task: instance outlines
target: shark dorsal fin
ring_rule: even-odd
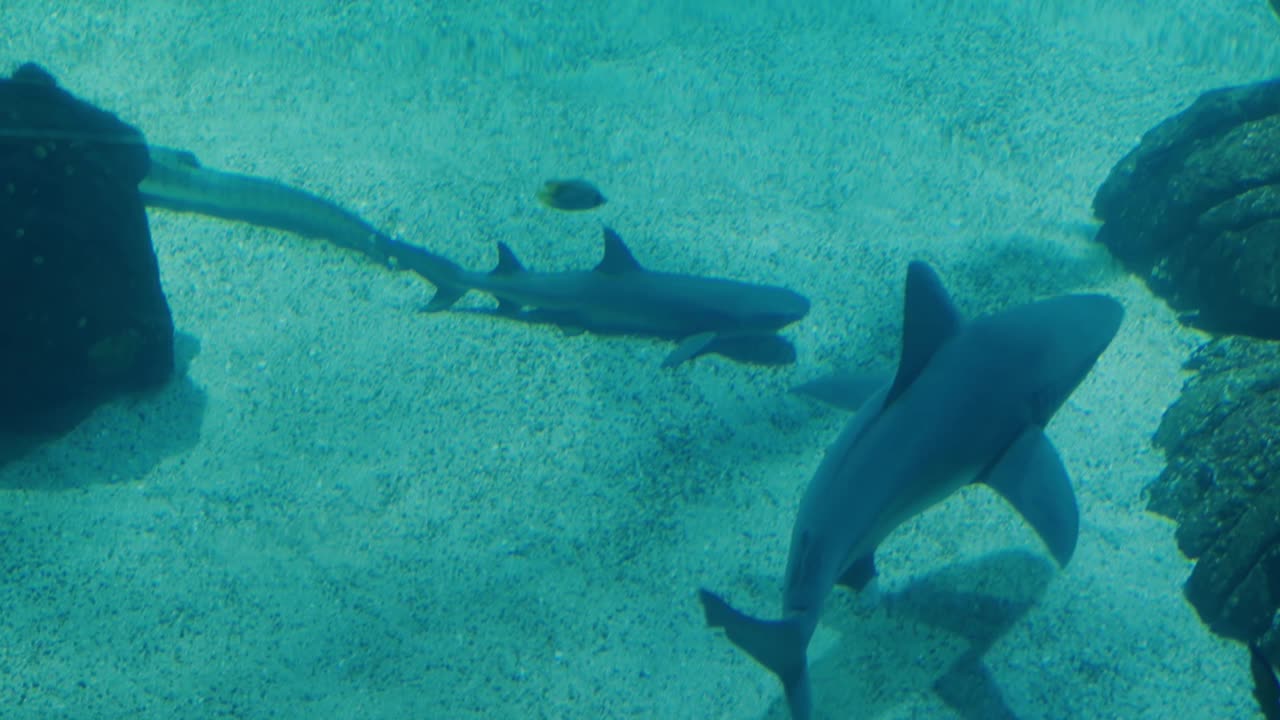
[[[505,243],[499,242],[498,247],[499,258],[497,267],[491,271],[490,275],[510,275],[525,272],[525,268],[517,258],[512,250]]]
[[[643,270],[628,248],[617,233],[610,228],[605,227],[603,232],[605,245],[604,257],[596,267],[594,271],[606,274],[623,274],[623,273]]]
[[[956,332],[961,320],[938,276],[929,265],[921,261],[914,261],[909,264],[905,294],[902,347],[899,365],[893,384],[885,400],[885,406],[891,403],[913,382],[935,353]]]

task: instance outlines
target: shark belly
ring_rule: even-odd
[[[1114,299],[1096,295],[1065,296],[1018,307],[964,324],[933,269],[920,261],[909,264],[905,297],[902,350],[895,379],[871,396],[828,450],[804,495],[794,526],[783,597],[785,616],[782,620],[759,620],[736,610],[712,591],[699,591],[708,626],[724,628],[731,641],[780,678],[793,719],[808,720],[813,709],[807,666],[807,646],[827,595],[836,583],[859,589],[874,575],[873,554],[878,543],[906,520],[943,499],[965,484],[980,481],[1002,495],[1039,535],[1060,565],[1067,565],[1078,538],[1078,511],[1066,468],[1042,429],[1086,374],[1119,328],[1124,309]]]
[[[1016,407],[980,393],[957,393],[950,379],[927,371],[889,408],[864,408],[832,446],[805,493],[792,535],[792,544],[785,584],[784,603],[787,613],[803,613],[820,604],[840,578],[856,562],[871,555],[879,544],[903,523],[981,477],[984,468],[1016,439],[1022,425]],[[935,400],[944,385],[953,401],[940,407]]]
[[[554,273],[526,273],[504,276],[471,273],[467,279],[472,287],[491,294],[510,305],[528,309],[545,320],[559,325],[608,334],[633,334],[678,338],[726,325],[723,314],[709,313],[697,305],[673,301],[643,273],[634,273],[630,276],[617,277],[591,272],[558,272]]]

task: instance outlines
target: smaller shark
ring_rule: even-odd
[[[724,628],[730,640],[781,679],[792,718],[804,720],[812,713],[806,649],[821,615],[826,596],[838,584],[861,590],[875,575],[873,556],[879,543],[905,521],[971,483],[980,482],[999,492],[1038,533],[1058,563],[1065,566],[1075,549],[1079,516],[1068,476],[1043,427],[1088,373],[1119,328],[1124,312],[1117,300],[1101,295],[1067,295],[1021,306],[963,323],[934,271],[924,262],[912,262],[907,273],[901,357],[896,375],[866,396],[870,383],[841,383],[845,393],[862,393],[866,400],[829,449],[804,494],[793,529],[783,592],[783,618],[772,622],[740,613],[708,589],[699,591],[708,626]]]
[[[487,292],[498,298],[498,312],[524,322],[554,324],[568,331],[642,335],[677,340],[680,344],[662,363],[669,368],[704,353],[713,352],[746,362],[779,366],[795,360],[795,348],[775,331],[806,316],[810,304],[806,298],[785,288],[714,278],[655,272],[642,268],[616,233],[605,228],[605,257],[593,271],[538,273],[526,271],[507,245],[499,243],[499,266],[490,273],[469,272],[443,256],[390,237],[342,207],[308,192],[266,179],[206,168],[188,151],[149,145],[150,170],[138,187],[147,206],[226,218],[326,239],[339,246],[360,252],[382,265],[411,270],[438,286],[427,311],[447,309],[471,288]],[[0,136],[13,133],[0,128]]]
[[[719,352],[741,359],[778,363],[780,344],[783,348],[782,362],[794,360],[794,349],[775,332],[807,315],[809,300],[786,288],[715,278],[658,272],[643,268],[614,230],[604,228],[604,259],[591,271],[534,272],[526,270],[506,244],[498,243],[498,266],[489,273],[467,271],[442,256],[396,241],[384,246],[399,266],[418,273],[438,288],[426,311],[445,310],[472,288],[493,295],[498,301],[498,312],[524,321],[554,324],[569,332],[588,331],[603,334],[630,334],[678,340],[679,344],[664,360],[662,367],[672,367],[706,352]]]

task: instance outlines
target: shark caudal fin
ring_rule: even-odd
[[[412,271],[435,285],[438,290],[424,309],[427,312],[435,312],[447,309],[465,294],[469,288],[464,279],[464,272],[460,266],[444,257],[417,246],[386,238],[382,245],[387,256],[393,260],[395,266]]]
[[[703,589],[699,593],[708,626],[723,628],[731,641],[758,662],[779,677],[783,684],[790,713],[794,720],[806,720],[810,717],[812,703],[806,656],[810,633],[800,617],[776,621],[759,620],[739,612],[714,593]]]

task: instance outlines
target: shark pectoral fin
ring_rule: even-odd
[[[783,684],[792,719],[799,720],[809,718],[812,704],[806,654],[809,636],[803,617],[799,616],[777,621],[760,620],[739,612],[714,593],[701,588],[699,593],[708,627],[723,628],[731,641],[755,660],[779,677]]]
[[[450,307],[466,293],[467,289],[463,287],[453,287],[439,286],[435,294],[423,309],[424,312],[438,312],[446,309]]]
[[[1065,566],[1072,556],[1077,540],[1079,520],[1075,496],[1066,471],[1056,450],[1038,425],[1027,428],[980,480],[994,489],[1006,499],[1038,533],[1061,567]]]
[[[850,411],[857,411],[874,392],[888,383],[891,378],[878,374],[858,374],[842,372],[836,372],[812,380],[792,388],[791,392],[808,396],[835,407]]]
[[[663,361],[661,367],[666,368],[675,367],[691,359],[707,349],[717,336],[715,332],[704,332],[684,338],[676,348]]]
[[[856,592],[864,589],[877,573],[874,562],[874,554],[872,552],[855,559],[839,578],[836,584],[847,587]]]

